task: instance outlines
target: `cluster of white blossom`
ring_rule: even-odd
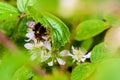
[[[52,48],[50,39],[48,39],[48,36],[42,36],[43,39],[44,37],[44,41],[40,40],[41,41],[37,41],[36,37],[35,39],[35,34],[33,33],[35,33],[32,29],[28,29],[26,36],[26,37],[29,39],[24,41],[28,42],[24,45],[25,48],[31,51],[31,60],[36,60],[34,59],[38,58],[38,53],[40,56],[39,58],[42,59],[39,61],[43,62],[49,59],[49,58],[53,59],[49,62],[48,63],[49,66],[53,66],[53,63],[56,62],[57,62],[61,65],[65,65],[66,62],[62,59],[63,57],[67,56],[71,56],[73,60],[74,63],[75,61],[81,63],[79,62],[83,62],[88,58],[90,58],[91,52],[87,54],[86,55],[86,51],[82,51],[81,49],[77,49],[72,46],[72,50],[71,52],[68,50],[64,50],[58,53],[56,54],[58,55],[51,55],[55,53],[52,53]],[[38,49],[36,52],[33,50]]]

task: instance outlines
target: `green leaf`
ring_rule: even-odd
[[[15,79],[22,80],[30,80],[33,76],[34,78],[34,75],[33,70],[28,67],[24,66],[23,66],[15,72],[13,76],[13,80],[17,80]]]
[[[93,48],[91,55],[91,59],[90,57],[91,61],[92,62],[98,62],[102,61],[107,58],[108,58],[108,53],[105,51],[104,44],[105,43],[101,43],[97,45]]]
[[[13,76],[17,69],[18,69],[22,66],[27,62],[28,62],[28,58],[26,57],[24,56],[26,55],[6,55],[2,60],[1,64],[0,65],[0,79],[3,80],[11,80]]]
[[[8,36],[12,36],[10,35],[12,34],[14,30],[16,25],[17,25],[17,22],[16,22],[18,18],[16,17],[17,18],[8,19],[4,21],[0,21],[1,25],[0,23],[0,31],[1,29],[4,33],[5,34]]]
[[[71,80],[84,80],[91,76],[95,69],[95,66],[90,63],[84,63],[76,67],[73,71],[71,76]]]
[[[0,19],[5,19],[8,18],[6,19],[16,16],[20,15],[19,14],[19,13],[17,9],[17,8],[14,7],[6,3],[0,2]]]
[[[26,12],[28,5],[29,0],[17,0],[17,6],[20,12]]]
[[[98,19],[94,20],[88,20],[83,22],[79,24],[75,31],[75,39],[79,41],[88,39],[97,35],[102,32],[109,27],[108,25],[101,20],[96,20]]]
[[[42,79],[45,80],[49,80],[47,79],[52,80],[68,80],[68,78],[64,72],[56,71],[58,70],[53,70],[53,73],[51,75],[47,75]]]
[[[97,63],[97,69],[93,76],[91,77],[92,78],[87,80],[120,80],[120,59],[118,58],[112,58],[110,59],[104,60],[103,62],[99,63]]]
[[[30,8],[29,9],[30,13],[33,18],[36,22],[41,22],[45,27],[49,27],[50,29],[52,41],[53,48],[57,48],[57,49],[61,47],[62,46],[63,46],[68,42],[70,37],[70,33],[68,28],[60,19],[53,15],[49,13],[45,12],[43,12],[41,13],[34,9]]]
[[[43,15],[44,17],[48,22],[52,30],[52,40],[55,47],[59,47],[60,45],[63,46],[64,46],[66,42],[68,42],[70,37],[70,33],[68,28],[61,20],[54,16],[48,13]]]
[[[41,0],[17,0],[17,6],[20,12],[25,13],[29,12],[28,11],[28,7],[30,6],[34,7],[38,4],[39,4]],[[40,6],[41,5],[37,6],[39,10]]]

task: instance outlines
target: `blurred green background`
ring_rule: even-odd
[[[33,62],[29,60],[30,55],[29,54],[29,53],[24,47],[26,36],[25,38],[27,28],[26,23],[27,21],[32,20],[30,16],[27,16],[21,19],[19,23],[19,15],[18,17],[3,19],[5,20],[0,20],[0,80],[12,80],[11,77],[14,80],[16,80],[19,78],[18,80],[65,80],[70,80],[71,72],[75,67],[77,65],[69,64],[69,62],[72,60],[68,61],[69,69],[65,71],[63,71],[58,67],[63,67],[61,66],[49,67],[43,64],[41,68],[37,62]],[[53,14],[58,17],[69,27],[71,34],[71,40],[71,44],[78,47],[79,46],[86,49],[86,50],[91,51],[95,45],[99,43],[104,41],[104,37],[106,33],[106,31],[105,31],[98,35],[89,39],[82,41],[80,41],[72,40],[72,36],[73,38],[75,36],[71,33],[74,33],[75,29],[81,22],[92,19],[99,19],[105,21],[107,21],[110,25],[110,27],[119,26],[120,16],[120,0],[35,0],[37,1],[29,5],[36,4],[33,6],[36,10],[41,11],[47,11]],[[95,70],[90,76],[92,77],[86,76],[88,77],[83,80],[120,80],[119,76],[120,72],[119,67],[120,69],[119,61],[119,57],[118,55],[117,60],[115,57],[111,59],[106,60],[102,62],[103,63],[99,62],[92,63],[96,69]],[[0,2],[4,2],[14,6],[15,7],[17,7],[16,0],[0,0]],[[117,43],[109,44],[109,47],[113,46],[117,44],[117,50],[118,48],[119,50],[118,46],[120,45],[119,40],[115,39],[115,43],[117,40]],[[116,34],[108,36],[105,39],[107,42],[109,38],[112,42],[112,40]],[[49,74],[44,74],[44,71],[48,73]],[[101,51],[101,47],[98,51],[99,52]],[[96,58],[96,56],[94,57],[99,60],[99,57]],[[116,53],[119,55],[119,52]],[[100,56],[102,55],[97,55],[98,56],[102,57]],[[119,37],[119,35],[116,36]],[[112,49],[111,52],[112,54]]]

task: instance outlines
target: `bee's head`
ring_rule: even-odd
[[[40,28],[42,24],[38,23],[34,26],[34,29],[32,30],[36,30],[35,31],[39,29]]]

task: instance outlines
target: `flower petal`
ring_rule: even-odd
[[[44,43],[44,47],[45,47],[49,50],[51,50],[51,45],[50,41],[45,41]]]
[[[86,56],[86,58],[90,58],[91,56],[91,52],[90,52],[84,56]]]
[[[64,50],[60,52],[60,56],[71,56],[70,52],[68,50]]]
[[[33,21],[28,21],[26,24],[29,28],[34,29],[34,26],[37,24]]]
[[[75,54],[79,51],[76,49],[75,49],[72,45],[72,50],[73,54]]]
[[[30,43],[27,43],[23,46],[27,49],[32,50],[34,46],[34,45]]]
[[[86,62],[84,61],[88,58],[90,58],[91,54],[91,52],[89,52],[89,53],[82,56],[81,61],[84,62]]]
[[[82,57],[81,60],[83,62],[85,62],[86,58],[87,57]]]
[[[53,66],[53,60],[49,62],[48,61],[48,66]]]
[[[26,34],[26,38],[27,37],[31,39],[34,38],[34,32],[33,31],[29,29],[27,32],[29,33]]]
[[[59,58],[57,58],[58,63],[61,65],[65,65],[66,62]]]
[[[27,38],[28,36],[29,40],[33,40],[35,44],[36,42],[37,44],[37,39],[35,38],[34,31],[31,30],[33,29],[30,29],[26,32],[28,32],[26,35]]]

